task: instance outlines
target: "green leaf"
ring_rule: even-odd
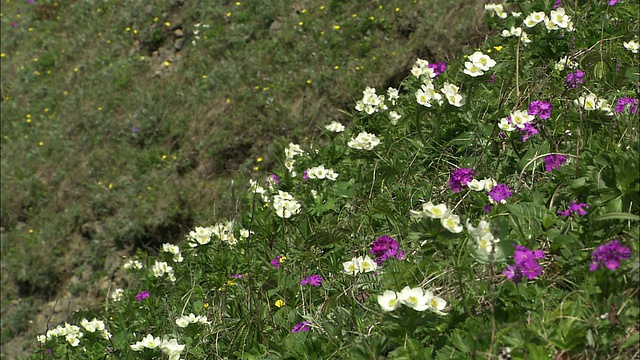
[[[592,220],[597,221],[601,221],[618,219],[623,220],[640,221],[640,217],[637,215],[629,213],[621,212],[611,212],[596,217]]]

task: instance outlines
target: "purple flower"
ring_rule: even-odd
[[[493,206],[493,204],[488,204],[483,207],[483,211],[488,214]]]
[[[404,253],[402,251],[398,251],[398,245],[397,241],[392,238],[388,236],[380,236],[373,244],[370,253],[374,254],[376,258],[375,261],[379,266],[383,264],[383,262],[390,258],[394,257],[398,260],[400,260],[404,257]]]
[[[542,268],[537,261],[545,257],[543,250],[532,250],[520,245],[514,245],[516,248],[514,255],[515,265],[508,265],[506,269],[502,272],[506,277],[516,283],[524,276],[531,280],[534,279],[542,274]]]
[[[308,182],[309,178],[307,170],[304,170],[302,179],[305,180],[307,180]]]
[[[486,194],[489,195],[490,199],[497,203],[498,202],[505,203],[506,201],[505,199],[511,196],[513,192],[509,189],[507,185],[498,183]]]
[[[237,279],[242,278],[242,275],[240,274],[234,274],[236,273],[232,274],[231,275],[232,278],[236,278]],[[279,261],[278,262],[279,264]]]
[[[623,97],[618,100],[616,107],[616,113],[619,114],[624,111],[625,108],[628,103],[629,105],[629,111],[633,114],[635,114],[637,110],[637,106],[638,100],[634,98],[627,97]]]
[[[280,255],[278,256],[272,260],[271,260],[270,264],[274,266],[276,269],[280,268],[282,261],[284,261],[284,256],[282,255]]]
[[[14,22],[11,23],[12,28],[13,27],[17,27],[18,25],[18,23],[14,21]]]
[[[573,213],[577,213],[578,215],[582,216],[586,215],[586,210],[582,209],[585,208],[589,208],[589,206],[585,203],[577,203],[572,201],[568,208],[565,211],[559,210],[556,213],[562,216],[569,216]]]
[[[132,132],[134,133],[138,133],[139,132],[139,128],[138,130],[137,126],[135,126],[132,128]]]
[[[551,110],[553,110],[553,106],[549,102],[542,100],[536,100],[531,102],[528,108],[528,114],[531,115],[537,116],[541,119],[548,119],[550,116]]]
[[[630,248],[621,245],[617,240],[616,240],[600,246],[592,252],[592,262],[590,266],[590,270],[593,271],[597,270],[601,265],[605,265],[608,269],[613,270],[617,269],[620,265],[620,261],[630,257]]]
[[[556,0],[553,6],[554,11],[556,8],[557,10],[557,8],[562,6],[561,0]]]
[[[310,329],[309,325],[312,324],[308,321],[304,321],[295,325],[294,326],[292,330],[292,333],[301,332],[308,332]]]
[[[318,287],[322,285],[322,283],[323,279],[318,275],[315,274],[308,276],[302,280],[300,284],[303,285],[310,285]]]
[[[547,156],[543,159],[545,163],[545,171],[550,172],[554,170],[555,169],[559,169],[562,165],[566,163],[566,157],[562,155],[558,154],[553,154]]]
[[[440,62],[438,63],[431,63],[427,65],[429,69],[430,68],[433,69],[436,76],[441,74],[446,70],[447,66],[446,62]]]
[[[519,128],[520,131],[524,133],[521,142],[524,142],[529,138],[533,136],[538,134],[538,130],[532,125],[530,123],[526,123],[523,128]]]
[[[609,6],[612,6],[618,3],[620,1],[618,0],[609,0],[608,3]]]
[[[274,174],[270,174],[267,178],[266,181],[266,185],[269,186],[277,185],[279,181],[279,180],[278,176]]]
[[[31,4],[35,3],[35,0],[27,0],[28,3]]]
[[[568,73],[566,83],[568,87],[575,88],[579,85],[583,84],[584,82],[584,77],[585,73],[580,70],[578,70],[574,73]]]
[[[488,82],[492,84],[494,83],[497,76],[498,75],[494,74],[489,78]]]
[[[135,296],[135,300],[137,301],[141,301],[145,299],[150,296],[149,292],[147,291],[141,291]]]
[[[454,192],[457,193],[463,190],[467,183],[471,181],[475,173],[472,169],[468,168],[459,168],[454,171],[450,176],[449,183]]]

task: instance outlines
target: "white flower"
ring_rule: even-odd
[[[518,18],[522,16],[522,12],[511,12],[512,17]]]
[[[356,258],[353,258],[352,260],[344,262],[343,264],[344,272],[350,275],[357,275],[360,271]]]
[[[577,99],[573,102],[578,106],[580,106],[586,110],[591,111],[598,109],[598,104],[597,106],[598,100],[599,100],[595,94],[591,93],[586,96],[582,96]]]
[[[326,178],[335,181],[337,178],[338,174],[332,169],[326,169],[323,165],[319,165],[319,166],[307,169],[307,174],[310,179],[324,179]]]
[[[468,58],[471,62],[481,70],[483,71],[487,71],[491,68],[496,65],[496,62],[487,55],[479,51],[477,51],[468,57]]]
[[[288,148],[285,149],[285,154],[286,158],[293,158],[296,156],[300,156],[305,154],[305,153],[298,144],[290,143]]]
[[[485,4],[485,6],[484,7],[486,11],[490,12],[490,15],[493,16],[495,15],[502,19],[506,18],[507,14],[504,10],[504,8],[502,4],[496,4],[490,3],[492,4]]]
[[[76,347],[78,346],[80,342],[79,338],[81,337],[81,332],[79,337],[78,334],[67,334],[65,338],[70,345],[74,347]]]
[[[555,65],[555,69],[560,71],[564,70],[565,66],[571,69],[575,69],[578,65],[577,63],[571,60],[566,56],[563,56]]]
[[[459,89],[456,85],[445,82],[441,91],[445,96],[450,105],[460,107],[464,104],[463,97],[459,93]]]
[[[379,145],[380,141],[374,134],[370,134],[366,132],[360,132],[354,140],[353,138],[348,142],[348,146],[355,149],[364,150],[372,150],[375,146]]]
[[[508,118],[502,118],[499,123],[499,125],[498,125],[501,130],[509,132],[514,131],[516,127],[515,126]]]
[[[435,72],[432,68],[428,67],[429,63],[428,61],[421,59],[417,59],[414,65],[411,70],[411,72],[416,78],[420,78],[422,75],[426,75],[426,78],[431,79],[435,77],[436,76]]]
[[[474,191],[483,191],[485,186],[485,184],[484,180],[481,180],[479,181],[475,179],[472,179],[471,181],[467,183],[468,188]]]
[[[434,87],[431,81],[429,81],[422,85],[420,89],[416,92],[416,99],[418,103],[422,105],[427,107],[431,107],[431,100],[435,100],[440,104],[442,100],[442,96],[436,92]]]
[[[569,16],[565,14],[565,12],[564,8],[560,7],[556,9],[551,11],[549,15],[552,24],[556,25],[560,28],[566,28],[569,26],[569,22],[570,20]]]
[[[288,218],[294,215],[299,213],[301,209],[300,203],[295,200],[289,193],[279,190],[278,194],[274,196],[273,205],[277,215],[283,218]]]
[[[465,68],[463,72],[468,75],[474,77],[482,76],[484,73],[478,66],[471,62],[467,61],[466,63],[465,61]]]
[[[249,238],[250,234],[254,233],[253,232],[243,228],[244,229],[240,229],[239,233],[241,237],[246,238],[244,239]]]
[[[376,112],[387,109],[387,107],[384,103],[385,98],[384,95],[377,95],[375,88],[367,87],[363,92],[363,99],[356,102],[356,110],[360,112],[364,111],[365,112],[370,115]]]
[[[442,203],[434,206],[431,201],[427,202],[429,203],[423,204],[423,211],[425,214],[427,216],[434,219],[440,219],[449,215],[451,213],[450,212],[447,207],[446,204]]]
[[[461,224],[460,223],[460,219],[458,215],[455,215],[451,213],[447,217],[441,218],[441,224],[449,231],[453,233],[460,233],[463,229]]]
[[[490,223],[484,220],[480,221],[477,228],[474,228],[471,224],[469,220],[467,220],[466,227],[468,232],[477,243],[477,248],[488,253],[493,252],[493,246],[501,240],[493,236]]]
[[[143,267],[142,263],[140,261],[136,260],[130,260],[125,263],[122,266],[123,269],[128,270],[133,268],[136,269],[142,269]]]
[[[635,54],[637,54],[640,46],[639,42],[636,40],[631,40],[628,42],[623,42],[623,46],[628,50]]]
[[[46,335],[38,335],[37,334],[36,339],[39,343],[44,344],[46,343],[47,339]]]
[[[154,349],[161,345],[161,341],[159,337],[155,337],[155,338],[150,334],[149,333],[146,337],[141,340],[142,345],[147,348],[150,349]]]
[[[340,123],[336,121],[334,121],[328,125],[325,126],[325,130],[326,129],[331,132],[335,132],[337,133],[341,132],[345,130],[345,126]]]
[[[426,304],[429,310],[439,315],[445,315],[447,314],[441,311],[446,307],[447,302],[443,299],[439,297],[435,296],[433,296],[432,292],[428,290],[429,291],[425,291],[425,295],[428,299]]]
[[[204,245],[209,243],[211,235],[211,229],[206,227],[196,227],[195,230],[190,232],[189,235],[188,240],[190,240],[190,246],[194,247],[198,245]]]
[[[162,251],[164,252],[168,252],[174,255],[179,254],[180,254],[179,246],[168,243],[164,243],[162,246]]]
[[[185,328],[190,324],[189,317],[184,315],[177,319],[176,320],[176,324],[178,327]]]
[[[163,340],[160,346],[162,352],[168,355],[171,360],[176,360],[180,358],[180,354],[185,349],[185,345],[178,344],[177,339],[172,339],[170,340]]]
[[[393,125],[397,125],[398,121],[401,117],[396,111],[390,111],[389,114],[390,119],[390,123]]]
[[[511,121],[516,127],[521,128],[521,129],[525,127],[525,124],[532,122],[534,120],[535,116],[531,115],[529,115],[527,111],[515,110],[517,111],[512,112],[511,115]]]
[[[387,91],[387,95],[389,100],[391,101],[392,105],[396,105],[396,101],[397,101],[399,97],[399,93],[397,89],[390,87],[389,87]]]
[[[423,311],[428,308],[427,303],[428,299],[425,295],[423,290],[419,287],[414,288],[410,288],[407,286],[400,291],[397,295],[398,299],[401,303],[418,311]]]
[[[112,335],[105,329],[101,331],[101,335],[103,339],[107,340],[111,340]]]
[[[355,259],[359,270],[364,273],[371,272],[375,271],[377,268],[377,263],[372,260],[367,254],[364,258],[361,256]]]
[[[496,185],[497,185],[497,181],[495,179],[491,178],[487,178],[483,179],[484,183],[485,183],[485,187],[484,189],[486,192],[491,191],[492,188]]]
[[[130,348],[134,351],[140,351],[144,350],[145,346],[144,345],[141,341],[139,341],[134,344],[130,345]]]
[[[400,304],[396,292],[387,290],[383,294],[378,296],[377,300],[383,310],[388,312],[396,309]]]
[[[111,294],[110,298],[114,301],[119,301],[123,299],[124,295],[124,290],[121,288],[116,288]]]
[[[543,12],[534,12],[530,14],[525,18],[524,23],[526,26],[530,28],[534,26],[543,21],[544,21],[545,17],[545,13]]]

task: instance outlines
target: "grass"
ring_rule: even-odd
[[[365,86],[398,86],[416,57],[447,61],[464,49],[467,53],[482,36],[478,33],[480,9],[464,0],[441,3],[402,1],[357,3],[327,2],[230,2],[214,5],[170,0],[144,5],[138,1],[62,2],[47,0],[33,3],[6,0],[2,10],[2,175],[1,219],[2,233],[2,309],[16,315],[3,323],[3,345],[25,330],[24,324],[34,316],[34,308],[61,295],[78,265],[91,267],[97,279],[114,275],[105,255],[117,250],[155,249],[164,242],[175,242],[196,224],[206,223],[233,211],[231,178],[241,182],[253,173],[273,170],[286,140],[310,142],[318,135],[318,127],[333,120],[347,121],[352,105]],[[20,298],[33,305],[32,311],[21,311],[10,302]],[[74,285],[73,292],[81,292],[82,286]]]

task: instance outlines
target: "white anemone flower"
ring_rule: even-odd
[[[395,310],[400,304],[398,297],[396,292],[387,290],[383,294],[378,296],[377,300],[381,307],[384,311],[389,312]]]

